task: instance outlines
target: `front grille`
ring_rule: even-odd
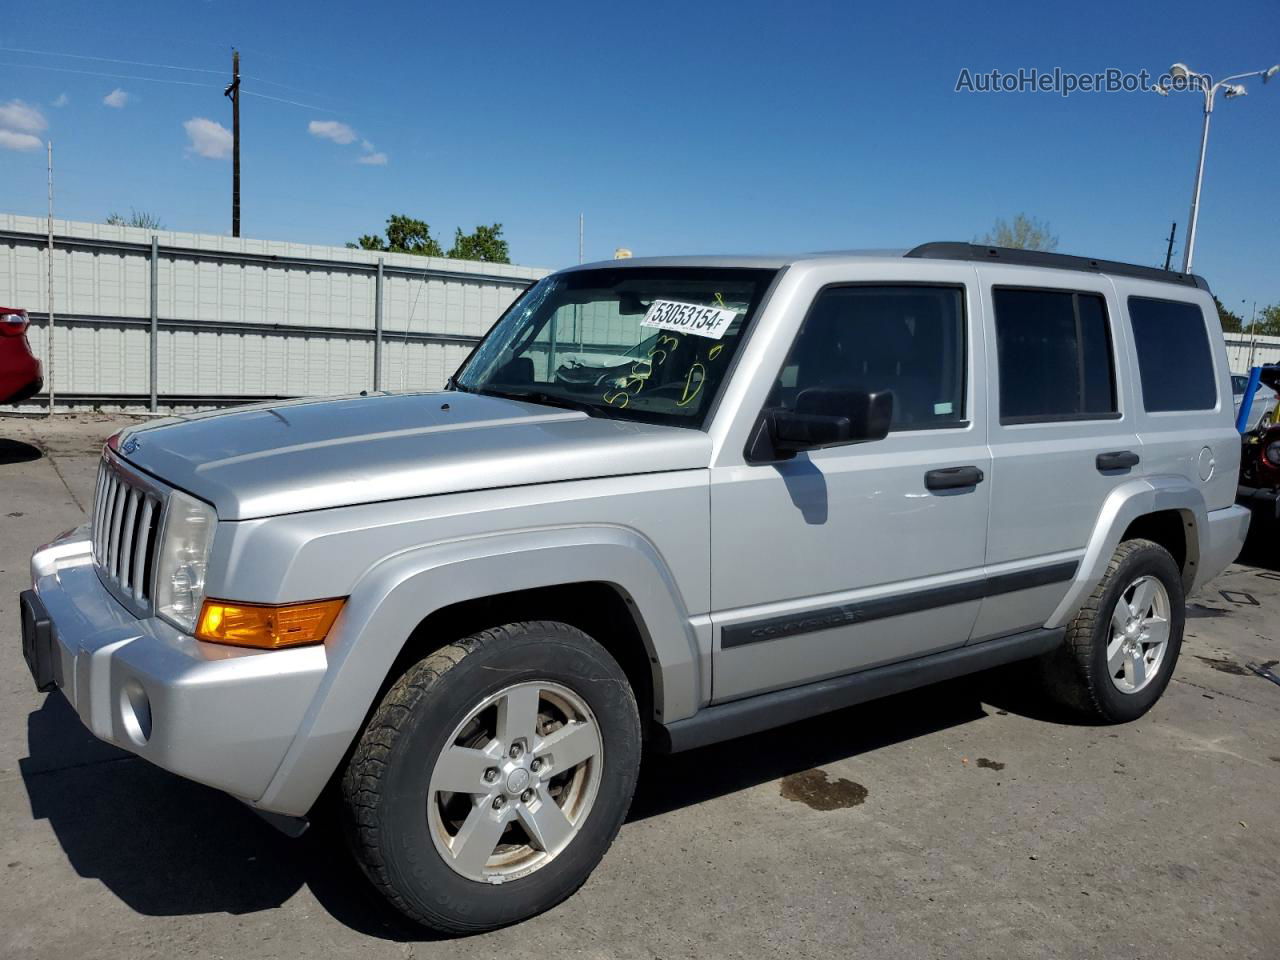
[[[148,616],[152,612],[154,563],[159,544],[159,535],[164,503],[163,493],[140,477],[104,456],[99,468],[92,524],[94,562],[99,576],[116,597],[135,613]]]

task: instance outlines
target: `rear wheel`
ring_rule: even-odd
[[[513,623],[467,637],[417,662],[392,686],[364,731],[343,778],[342,788],[353,849],[367,876],[395,906],[415,921],[451,933],[476,932],[522,920],[559,903],[583,883],[615,837],[630,803],[640,759],[640,726],[635,701],[621,667],[588,635],[561,622]]]
[[[1159,699],[1170,681],[1180,651],[1185,617],[1185,604],[1180,571],[1167,549],[1149,540],[1129,540],[1118,546],[1103,578],[1070,625],[1063,646],[1041,660],[1042,673],[1056,698],[1087,718],[1106,723],[1126,722],[1142,716]]]

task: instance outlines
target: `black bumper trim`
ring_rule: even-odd
[[[53,638],[53,624],[37,594],[32,589],[20,593],[20,604],[22,651],[38,690],[42,692],[51,691],[61,684],[61,663],[56,654]]]

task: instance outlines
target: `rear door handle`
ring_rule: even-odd
[[[1098,471],[1103,472],[1132,468],[1140,463],[1139,455],[1131,451],[1117,451],[1097,454],[1096,467]]]
[[[925,485],[928,490],[941,490],[974,487],[984,479],[984,472],[974,465],[964,466],[931,470],[925,473]]]

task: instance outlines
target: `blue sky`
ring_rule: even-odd
[[[220,156],[231,105],[222,95],[233,44],[242,50],[243,235],[335,244],[379,228],[391,211],[424,218],[447,244],[454,226],[502,221],[516,262],[555,267],[577,260],[577,214],[585,212],[587,259],[607,258],[618,245],[642,254],[888,247],[982,235],[996,217],[1026,212],[1050,222],[1064,252],[1156,264],[1172,219],[1185,229],[1201,119],[1197,94],[961,94],[954,90],[960,70],[1147,70],[1157,76],[1176,60],[1219,77],[1280,62],[1280,13],[1273,0],[1242,0],[1207,13],[1203,4],[1029,4],[755,2],[610,4],[548,3],[128,2],[48,0],[10,5],[0,29],[5,67],[0,89],[1,148],[49,136],[56,148],[58,216],[92,220],[133,207],[158,214],[170,229],[225,233],[229,228],[230,161]],[[1195,265],[1227,304],[1280,302],[1280,78],[1215,110]],[[42,215],[45,205],[44,150],[0,149],[0,211]],[[30,53],[18,49],[182,66],[185,71]],[[40,116],[8,110],[16,99]]]

